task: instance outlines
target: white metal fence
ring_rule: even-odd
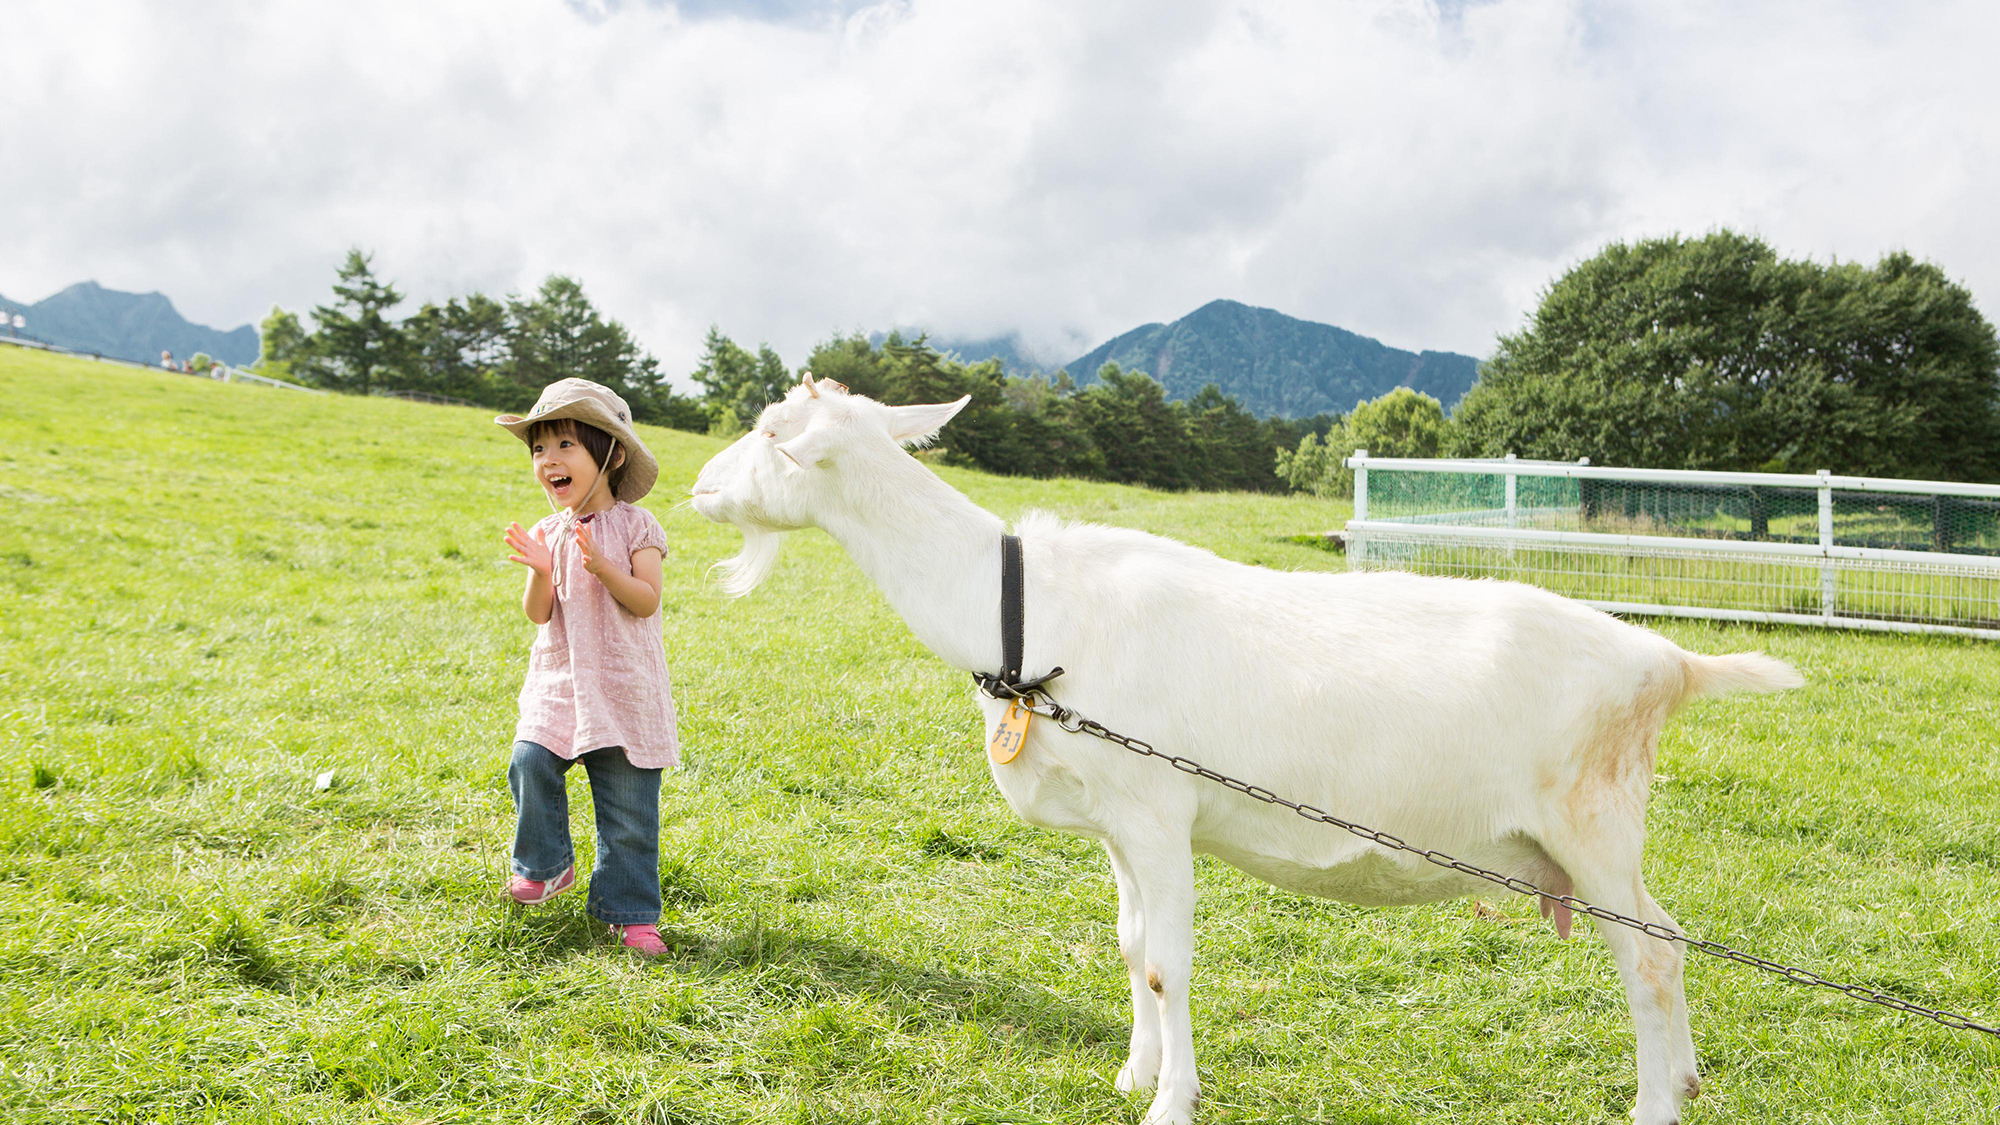
[[[0,343],[147,370],[159,370],[196,376],[224,382],[241,383],[303,391],[314,394],[330,393],[322,389],[309,387],[217,361],[204,371],[182,372],[178,368],[69,348],[34,339],[0,335]],[[388,389],[373,391],[375,395],[432,404],[474,407],[480,405],[469,400],[425,391]]]
[[[1350,565],[1357,569],[1393,569],[1530,582],[1610,611],[2000,638],[2000,486],[1840,476],[1628,469],[1551,462],[1378,458],[1359,451],[1345,463],[1355,472],[1355,513],[1345,530]]]
[[[0,344],[6,344],[145,370],[162,370],[175,373],[190,374],[226,382],[239,382],[279,388],[305,391],[317,394],[326,392],[228,365],[218,361],[205,372],[180,372],[176,369],[152,363],[75,349],[27,338],[0,336]]]
[[[241,382],[277,388],[305,391],[309,393],[322,394],[327,392],[291,382],[274,378],[244,369],[232,367],[218,362],[206,373],[209,378],[227,382]]]

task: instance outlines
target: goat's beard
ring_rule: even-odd
[[[721,589],[729,597],[741,597],[751,592],[766,579],[774,568],[782,541],[782,533],[754,525],[737,525],[745,543],[737,555],[716,564],[721,573]]]

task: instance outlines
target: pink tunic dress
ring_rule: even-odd
[[[558,512],[537,523],[555,558],[555,593],[550,620],[539,627],[519,701],[520,713],[515,740],[534,742],[567,760],[602,747],[623,746],[631,764],[645,769],[678,765],[677,723],[664,651],[661,612],[640,619],[625,609],[596,577],[588,573],[573,535],[561,535],[561,516]],[[613,507],[587,518],[597,551],[630,573],[630,554],[648,546],[665,551],[665,531],[650,512],[621,501]]]

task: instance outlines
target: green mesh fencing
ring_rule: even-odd
[[[1510,519],[1505,473],[1430,472],[1370,469],[1367,500],[1370,519],[1442,526],[1501,526],[1615,534],[1815,544],[1819,542],[1819,501],[1817,488],[1628,481],[1515,475],[1515,504]],[[2000,557],[2000,499],[1833,489],[1832,494],[1833,543],[1838,545]]]
[[[1357,464],[1357,510],[1367,514],[1350,532],[1350,559],[1359,568],[1401,568],[1429,573],[1522,580],[1615,610],[1762,620],[1806,620],[1857,627],[2000,634],[2000,486],[1981,496],[1924,491],[1922,483],[1847,479],[1851,487],[1830,487],[1824,522],[1821,489],[1794,476],[1753,481],[1750,474],[1728,474],[1733,479],[1619,479],[1611,468],[1580,475],[1542,462],[1435,462],[1436,470]],[[1617,542],[1590,542],[1589,536],[1617,536]],[[1836,551],[1822,554],[1823,531]],[[1570,475],[1541,475],[1537,467]]]

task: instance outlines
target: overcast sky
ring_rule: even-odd
[[[1019,330],[1051,357],[1068,359],[1115,333],[1227,297],[1342,326],[1399,346],[1489,354],[1496,335],[1519,327],[1543,285],[1608,241],[1729,226],[1761,234],[1786,255],[1865,260],[1906,248],[1969,285],[1990,317],[2000,314],[2000,5],[1990,3],[1709,0],[1311,0],[1235,3],[1096,0],[777,0],[673,4],[579,0],[345,0],[338,2],[27,0],[0,10],[0,294],[30,303],[78,280],[170,295],[188,318],[224,328],[327,301],[334,268],[355,244],[414,299],[530,290],[551,271],[572,274],[679,377],[691,367],[711,322],[744,343],[771,342],[793,365],[832,331],[916,325],[961,338]]]

